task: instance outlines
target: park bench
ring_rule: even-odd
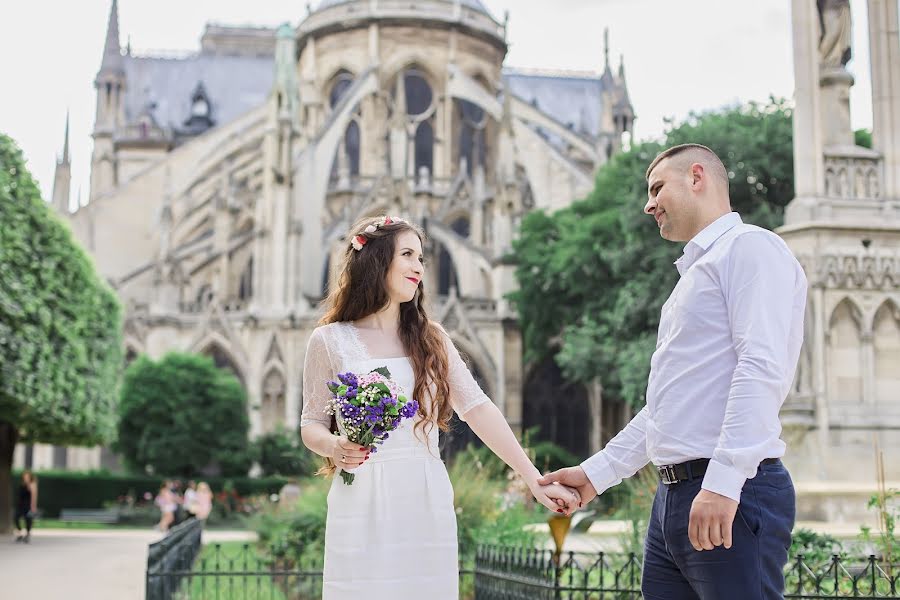
[[[103,509],[87,509],[63,508],[60,514],[60,521],[67,522],[96,523],[117,523],[120,517],[119,510],[115,508]]]

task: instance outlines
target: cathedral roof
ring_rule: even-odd
[[[576,132],[596,137],[600,131],[600,119],[603,106],[602,92],[608,84],[597,75],[578,72],[556,71],[536,71],[516,69],[503,69],[504,86],[515,96],[531,104],[560,123],[568,126]]]
[[[274,56],[248,56],[201,53],[181,58],[123,56],[127,81],[125,101],[126,121],[131,123],[147,108],[157,124],[166,129],[182,128],[185,121],[190,118],[192,95],[201,81],[211,103],[211,118],[217,124],[223,124],[262,104],[268,96],[274,79]]]

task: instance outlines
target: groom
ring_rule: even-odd
[[[745,223],[731,210],[726,169],[717,155],[704,145],[684,144],[662,151],[647,168],[648,199],[643,211],[655,219],[664,240],[686,243],[683,255],[674,263],[681,277],[662,309],[656,349],[652,357],[645,406],[602,450],[579,465],[545,475],[541,483],[558,482],[579,489],[584,504],[652,461],[661,481],[653,503],[645,547],[642,593],[646,600],[782,599],[783,577],[795,514],[793,481],[780,460],[785,450],[778,413],[793,380],[801,344],[807,284],[802,269],[779,235]]]

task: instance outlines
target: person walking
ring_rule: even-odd
[[[34,475],[31,471],[27,470],[23,472],[18,490],[15,514],[15,536],[16,542],[30,543],[33,520],[37,513],[37,502],[38,498],[37,481]],[[24,530],[21,522],[24,520],[25,525]]]
[[[172,490],[172,481],[165,481],[161,486],[155,499],[155,503],[160,510],[161,514],[160,520],[156,528],[160,531],[167,532],[174,523],[177,506],[177,500],[175,494]]]
[[[783,598],[783,568],[787,561],[795,515],[795,494],[792,480],[781,460],[786,447],[780,437],[779,411],[793,381],[801,346],[808,283],[801,267],[782,239],[770,231],[745,223],[730,207],[728,174],[720,158],[705,145],[687,144],[666,149],[647,168],[648,200],[643,211],[655,219],[662,238],[687,244],[675,265],[681,277],[662,308],[656,349],[651,358],[646,405],[601,451],[576,467],[563,468],[540,479],[541,483],[559,482],[577,488],[585,503],[652,461],[661,480],[652,507],[645,548],[642,588],[644,600],[750,600]]]

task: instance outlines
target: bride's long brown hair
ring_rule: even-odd
[[[424,247],[425,235],[419,228],[405,221],[393,221],[389,224],[378,226],[374,232],[365,232],[366,228],[376,222],[377,218],[371,217],[358,221],[350,230],[338,281],[325,300],[326,312],[319,324],[360,320],[385,308],[390,302],[387,286],[387,274],[394,257],[397,236],[403,232],[410,231],[416,234]],[[429,320],[425,308],[424,286],[421,280],[415,295],[411,301],[400,304],[399,336],[413,366],[415,385],[412,397],[419,402],[420,427],[423,431],[433,423],[444,431],[448,430],[452,412],[448,379],[449,364],[442,331]],[[350,241],[361,235],[366,241],[361,250],[355,250]],[[326,465],[319,473],[332,474],[335,470],[335,464],[327,458]],[[332,431],[336,431],[336,424],[332,418]]]

